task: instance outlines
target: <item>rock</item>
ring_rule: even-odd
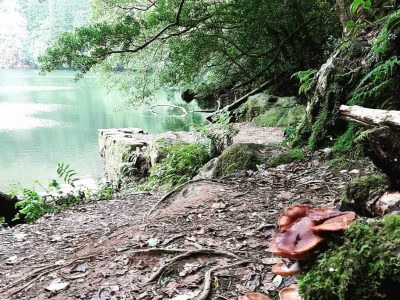
[[[213,177],[213,175],[218,159],[219,158],[215,158],[211,160],[205,165],[201,168],[200,169],[198,175],[197,175],[193,178],[194,180],[203,179],[212,179]]]
[[[0,217],[3,217],[5,222],[9,225],[14,225],[18,224],[23,223],[23,220],[19,220],[13,221],[13,220],[15,216],[19,211],[15,206],[17,204],[18,200],[17,198],[12,198],[12,197],[1,192],[0,193]]]
[[[265,152],[268,148],[266,146],[258,144],[236,144],[227,148],[221,155],[217,161],[214,170],[212,174],[213,178],[219,178],[225,176],[230,175],[244,171],[253,170],[257,170],[257,166],[265,162],[267,157]]]
[[[147,176],[152,165],[157,162],[162,158],[162,151],[164,144],[171,144],[177,141],[184,142],[191,142],[195,139],[192,134],[184,132],[168,132],[160,134],[149,134],[138,128],[124,128],[122,129],[100,129],[98,133],[100,153],[104,161],[106,176],[107,180],[113,184],[118,186],[121,182],[128,181],[136,181]]]
[[[371,197],[369,201],[367,203],[367,207],[373,216],[383,216],[396,211],[400,211],[400,192],[386,192],[382,196],[380,192],[376,197]]]

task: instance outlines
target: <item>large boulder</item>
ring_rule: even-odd
[[[226,149],[221,155],[218,159],[215,165],[212,175],[213,178],[219,178],[230,175],[250,170],[257,170],[257,165],[263,164],[266,160],[267,156],[267,148],[265,145],[257,144],[234,144]]]

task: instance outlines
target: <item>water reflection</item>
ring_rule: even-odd
[[[98,154],[97,137],[97,129],[102,128],[125,127],[137,127],[142,128],[151,133],[155,133],[173,130],[187,130],[191,125],[201,123],[202,117],[198,114],[189,114],[184,118],[170,117],[177,114],[175,110],[164,108],[159,108],[156,115],[145,109],[127,110],[115,110],[119,107],[121,99],[115,94],[107,95],[103,89],[97,84],[93,75],[77,83],[73,82],[74,74],[69,72],[57,72],[46,77],[38,76],[36,71],[4,71],[0,72],[0,188],[19,181],[25,184],[31,184],[33,178],[47,180],[55,176],[55,168],[58,162],[67,162],[83,176],[98,176],[102,174],[102,163]],[[157,95],[157,103],[167,103],[169,98],[174,103],[180,103],[179,96],[172,91],[167,91]],[[186,107],[190,110],[194,107]]]

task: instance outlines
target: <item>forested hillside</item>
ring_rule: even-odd
[[[75,0],[71,1],[55,0],[42,1],[34,0],[0,0],[0,68],[34,67],[37,61],[38,56],[42,54],[58,33],[71,30],[86,25],[90,9],[90,5],[88,0]]]

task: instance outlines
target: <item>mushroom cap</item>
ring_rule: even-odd
[[[302,300],[302,299],[298,292],[298,287],[294,285],[291,286],[286,288],[284,288],[279,292],[279,296],[280,300]]]
[[[289,276],[297,274],[302,271],[298,262],[296,262],[289,267],[288,267],[286,263],[282,262],[281,262],[272,266],[272,272],[275,274],[283,276]]]
[[[357,215],[353,212],[345,212],[338,216],[328,219],[321,224],[316,226],[313,226],[312,229],[315,233],[328,232],[342,231],[346,230],[355,219]]]
[[[247,293],[247,294],[243,296],[239,296],[239,299],[237,300],[271,300],[270,297],[267,296],[259,293]]]
[[[277,223],[279,230],[279,232],[284,232],[298,220],[304,217],[308,214],[311,209],[311,207],[307,205],[301,205],[299,204],[286,208],[284,214],[280,216]]]
[[[324,238],[320,236],[315,234],[312,229],[315,223],[306,217],[301,219],[284,232],[275,237],[274,241],[275,245],[271,244],[270,249],[277,251],[270,251],[280,256],[292,259],[306,259],[311,255],[311,250],[323,241],[324,241]],[[276,244],[276,250],[274,248]]]

